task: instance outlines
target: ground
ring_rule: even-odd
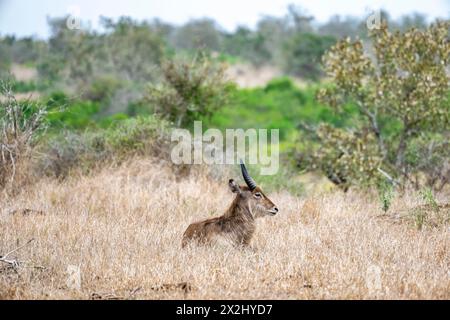
[[[117,168],[111,167],[89,176],[74,175],[64,181],[44,179],[13,196],[1,196],[0,201],[0,255],[25,245],[8,257],[22,262],[15,270],[0,262],[0,299],[280,299],[450,299],[450,230],[448,225],[416,227],[413,220],[397,219],[398,214],[420,205],[420,198],[411,192],[397,198],[386,216],[381,210],[376,196],[355,191],[346,194],[336,191],[296,198],[285,191],[267,195],[281,210],[277,216],[259,219],[251,247],[236,248],[222,240],[208,247],[191,246],[181,249],[182,233],[191,222],[221,214],[231,202],[233,196],[226,185],[229,178],[241,181],[240,177],[225,177],[196,173],[182,179],[176,179],[170,168],[154,160],[136,159]],[[437,199],[440,203],[449,198],[441,194]]]

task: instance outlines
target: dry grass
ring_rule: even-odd
[[[396,299],[450,299],[450,233],[448,225],[418,230],[408,223],[398,223],[382,216],[377,202],[370,197],[355,193],[336,193],[304,199],[296,198],[285,192],[269,195],[281,210],[280,215],[259,220],[256,234],[249,249],[237,249],[221,241],[210,247],[189,247],[183,250],[180,246],[183,230],[193,221],[222,213],[233,198],[224,179],[223,184],[201,175],[193,175],[176,183],[172,172],[166,166],[147,160],[135,160],[117,169],[107,168],[94,176],[71,177],[63,183],[52,180],[43,180],[13,198],[0,198],[0,253],[5,253],[33,239],[31,243],[12,255],[19,260],[26,261],[16,270],[0,267],[0,299],[80,299],[161,298],[212,299],[216,298],[281,299],[355,299],[359,298]],[[392,212],[419,205],[419,198],[410,194],[393,202]],[[78,288],[78,267],[81,281]]]

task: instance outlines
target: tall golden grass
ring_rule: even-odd
[[[3,195],[0,199],[0,256],[34,239],[9,257],[22,262],[15,270],[0,262],[0,299],[286,299],[450,299],[450,231],[448,225],[417,229],[410,220],[395,219],[396,212],[406,212],[422,202],[413,192],[395,199],[388,215],[382,215],[376,197],[358,192],[337,192],[298,198],[284,191],[268,195],[280,208],[279,215],[258,220],[256,233],[249,248],[236,248],[222,240],[208,247],[191,246],[181,250],[181,238],[184,230],[193,221],[221,214],[227,208],[233,197],[227,186],[227,179],[220,181],[198,172],[177,180],[170,168],[154,160],[135,159],[117,168],[106,168],[91,176],[72,176],[62,182],[50,179],[43,179],[14,196]],[[445,201],[444,194],[437,201]]]

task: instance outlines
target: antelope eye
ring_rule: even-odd
[[[257,198],[261,198],[262,197],[261,193],[257,192],[256,194],[255,192],[255,197]]]

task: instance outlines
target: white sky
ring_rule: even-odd
[[[59,0],[0,0],[0,34],[15,34],[19,36],[35,35],[39,37],[47,37],[49,32],[46,20],[47,16],[56,17],[68,14],[73,6],[80,9],[79,15],[83,21],[90,21],[95,28],[99,16],[116,17],[127,15],[139,20],[157,17],[164,21],[181,24],[192,18],[210,17],[216,20],[221,26],[230,31],[234,30],[236,26],[241,24],[254,27],[259,18],[264,15],[270,15],[281,16],[286,13],[288,4],[293,3],[302,7],[319,22],[324,22],[333,14],[360,16],[368,16],[373,10],[384,9],[394,18],[413,12],[419,12],[427,15],[429,19],[450,17],[450,0],[334,0],[200,0]]]

